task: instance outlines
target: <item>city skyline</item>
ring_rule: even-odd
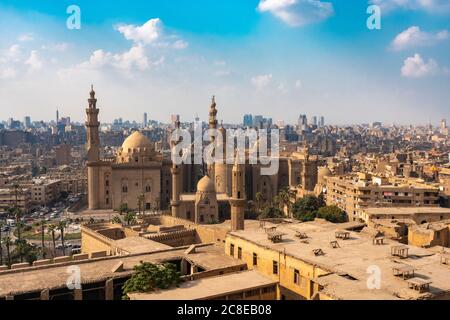
[[[66,26],[68,1],[61,1],[57,4],[42,0],[38,6],[31,1],[13,2],[4,0],[0,6],[0,25],[13,31],[0,39],[0,98],[8,113],[5,118],[21,119],[25,116],[40,120],[53,119],[56,108],[76,121],[83,121],[86,88],[94,82],[103,111],[102,122],[109,122],[120,117],[139,120],[146,111],[149,119],[167,122],[171,114],[180,114],[182,121],[190,121],[197,114],[203,119],[211,95],[216,94],[224,123],[240,123],[245,113],[271,117],[273,121],[295,119],[301,114],[325,116],[328,123],[339,124],[368,123],[375,121],[400,124],[437,124],[441,119],[450,117],[449,66],[449,6],[443,1],[415,1],[361,0],[351,4],[340,1],[311,1],[253,0],[238,5],[234,0],[219,4],[206,1],[193,4],[189,1],[162,4],[154,1],[126,6],[120,1],[111,4],[101,1],[94,4],[78,1],[81,12],[81,30],[68,30]],[[368,4],[380,4],[382,16],[381,30],[369,30],[366,25]]]

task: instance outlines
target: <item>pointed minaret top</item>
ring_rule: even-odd
[[[94,108],[95,110],[96,106],[97,100],[95,97],[95,93],[96,94],[94,90],[94,86],[92,85],[91,84],[90,98],[88,99],[89,107],[90,108]]]

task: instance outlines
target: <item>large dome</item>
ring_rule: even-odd
[[[124,152],[128,152],[129,149],[134,150],[132,149],[146,148],[150,149],[151,147],[151,143],[149,139],[141,133],[138,131],[136,131],[130,135],[124,142],[122,146],[122,148]]]
[[[198,182],[197,187],[197,191],[204,192],[215,192],[215,186],[213,181],[209,176],[205,176]]]

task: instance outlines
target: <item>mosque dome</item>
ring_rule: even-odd
[[[122,146],[122,148],[124,152],[128,152],[129,149],[133,150],[134,149],[141,149],[145,148],[150,149],[152,146],[151,141],[139,131],[135,131],[135,132],[130,135],[130,136],[126,138]]]
[[[212,193],[210,192],[215,192],[215,186],[213,181],[209,176],[205,176],[198,182],[197,187],[197,191],[202,192],[207,192]]]

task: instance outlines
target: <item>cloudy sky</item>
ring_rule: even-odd
[[[197,114],[206,120],[211,95],[216,94],[220,118],[227,122],[240,122],[244,113],[261,114],[293,124],[300,114],[324,115],[328,123],[341,124],[380,121],[399,124],[436,122],[443,117],[450,118],[450,0],[230,0],[224,1],[202,0],[133,1],[41,0],[1,0],[0,5],[0,27],[3,32],[0,38],[0,119],[30,117],[34,120],[53,120],[56,108],[76,121],[83,121],[90,84],[95,84],[101,110],[100,121],[107,122],[119,117],[141,121],[143,111],[152,119],[168,122],[171,114],[178,113],[187,122]],[[366,23],[368,6],[373,4],[381,7],[381,30],[369,30]],[[81,9],[81,29],[67,29],[67,7],[75,3]]]

